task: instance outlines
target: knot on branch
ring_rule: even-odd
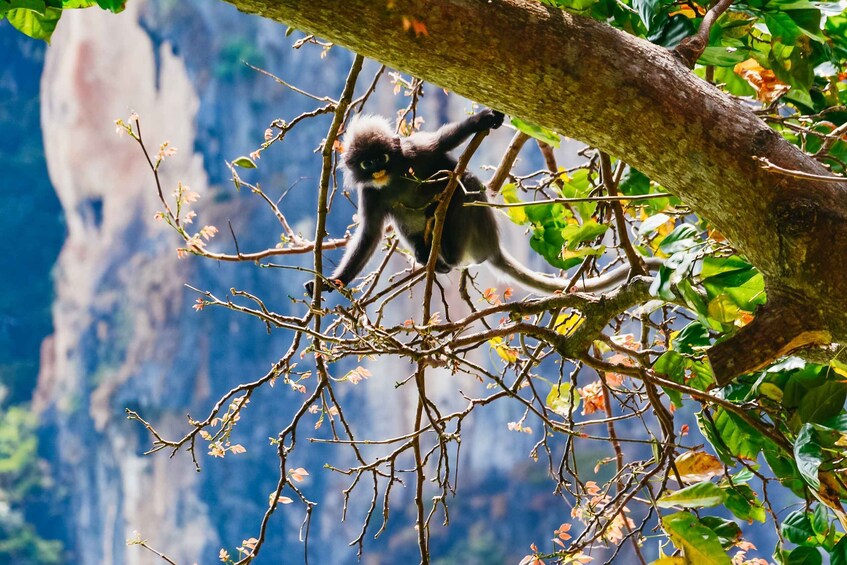
[[[705,49],[706,43],[700,35],[694,35],[684,39],[673,49],[673,53],[689,68],[693,68]]]
[[[818,212],[819,208],[818,203],[813,200],[806,198],[793,198],[789,200],[778,201],[774,204],[773,215],[781,234],[791,237],[796,237],[807,234],[815,228],[818,222]]]

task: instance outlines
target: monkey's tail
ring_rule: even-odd
[[[511,278],[520,284],[530,289],[544,292],[550,294],[562,290],[567,287],[569,281],[563,278],[548,276],[532,271],[521,264],[513,257],[501,249],[499,253],[489,259],[491,265]]]
[[[527,288],[551,294],[557,291],[563,290],[568,287],[570,280],[564,278],[548,276],[538,273],[527,268],[507,253],[501,249],[499,254],[489,259],[490,263],[496,268]],[[615,288],[626,281],[630,271],[630,265],[623,265],[598,277],[582,278],[573,285],[572,289],[579,292],[606,292]],[[659,257],[643,258],[649,270],[655,270],[664,262]]]

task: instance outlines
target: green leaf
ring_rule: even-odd
[[[27,35],[33,38],[49,41],[62,13],[61,9],[53,8],[45,8],[43,14],[27,9],[15,9],[9,10],[6,14],[6,18],[12,26]]]
[[[816,490],[820,487],[818,476],[818,471],[823,460],[820,448],[812,439],[809,424],[805,424],[801,429],[801,433],[798,437],[794,447],[794,451],[798,469],[801,475],[806,482]]]
[[[697,238],[698,234],[698,230],[690,224],[684,223],[679,225],[669,234],[663,239],[658,248],[666,254],[672,254],[678,251],[683,251],[691,248],[698,244]]]
[[[820,489],[820,481],[818,477],[818,472],[825,461],[824,448],[830,450],[841,436],[841,432],[816,424],[806,423],[800,429],[794,443],[794,455],[799,472],[806,483],[816,490]]]
[[[46,11],[47,5],[44,0],[11,0],[11,3],[8,9],[26,9],[31,10],[43,15]]]
[[[711,345],[708,329],[702,325],[699,321],[694,321],[685,326],[672,340],[672,348],[684,354],[696,354],[701,353],[703,349]]]
[[[830,553],[830,565],[847,565],[847,536],[843,536],[834,546]]]
[[[813,531],[817,534],[825,535],[829,529],[829,516],[827,508],[822,504],[818,504],[811,516],[810,520]]]
[[[585,11],[597,2],[597,0],[541,0],[541,3],[555,7],[575,11]]]
[[[631,195],[639,195],[648,194],[650,191],[650,179],[643,173],[634,168],[630,167],[625,174],[619,185],[619,189],[622,194]]]
[[[792,543],[799,545],[808,545],[806,544],[816,545],[815,534],[810,521],[805,511],[799,510],[791,513],[785,518],[780,526],[780,531],[783,537]]]
[[[667,379],[681,384],[685,382],[685,363],[686,359],[679,353],[675,351],[667,351],[657,359],[652,368],[657,373],[666,377]],[[664,388],[662,389],[674,405],[678,408],[682,407],[682,394],[676,390]]]
[[[823,385],[826,381],[826,372],[823,366],[812,364],[807,364],[801,361],[800,363],[788,363],[783,371],[784,375],[780,375],[775,371],[767,370],[775,376],[787,376],[783,386],[784,396],[784,405],[789,408],[798,407],[803,398],[813,389]]]
[[[760,433],[738,416],[723,409],[716,409],[713,418],[716,431],[722,441],[733,455],[751,460],[755,460],[763,445],[763,439]]]
[[[521,118],[511,117],[511,124],[520,131],[532,137],[548,144],[556,148],[560,147],[560,137],[553,131],[549,129],[520,119]]]
[[[253,169],[258,168],[254,161],[250,158],[246,156],[240,156],[233,161],[232,165],[243,168],[248,169]]]
[[[580,225],[569,224],[560,231],[563,238],[567,243],[568,249],[575,249],[579,243],[591,241],[602,235],[608,230],[609,226],[600,224],[592,219]]]
[[[692,21],[686,16],[679,14],[668,18],[667,22],[657,32],[649,34],[647,39],[656,44],[669,48],[675,47],[683,39],[693,34],[695,30]]]
[[[733,484],[725,487],[727,497],[725,503],[726,508],[732,512],[738,518],[749,522],[756,521],[762,523],[766,520],[766,513],[765,509],[754,490],[749,486],[745,484]]]
[[[502,209],[515,224],[522,225],[529,222],[529,218],[524,207],[511,207]],[[522,200],[518,197],[517,190],[517,185],[514,183],[507,183],[501,187],[500,191],[505,203],[518,203]]]
[[[822,557],[818,549],[814,547],[797,547],[789,553],[785,561],[785,565],[822,565]]]
[[[739,256],[735,255],[727,257],[718,257],[709,255],[703,259],[701,274],[700,273],[701,280],[706,280],[712,277],[726,272],[739,271],[746,271],[752,268],[752,265]]]
[[[811,9],[795,10],[788,11],[789,16],[800,29],[802,34],[820,43],[825,43],[826,39],[821,32],[821,12],[812,6]]]
[[[840,413],[847,399],[847,384],[843,380],[827,382],[820,386],[813,388],[802,397],[798,409],[798,413],[803,423],[822,423],[834,417]]]
[[[660,497],[656,502],[659,507],[668,508],[673,506],[694,508],[713,507],[721,504],[725,501],[727,496],[726,492],[710,481],[702,481],[671,493],[666,494]]]
[[[793,458],[786,455],[780,450],[776,448],[764,448],[763,453],[767,462],[774,474],[779,480],[782,485],[789,489],[796,495],[802,498],[805,493],[805,484],[800,475]]]
[[[723,549],[716,533],[702,523],[692,514],[688,512],[681,512],[666,516],[661,519],[662,526],[677,548],[682,549],[687,563],[695,563],[699,565],[730,565],[730,559]]]
[[[98,4],[97,0],[62,0],[62,9],[82,9],[97,6]]]
[[[742,539],[742,531],[736,522],[713,516],[700,517],[700,522],[713,531],[717,536],[723,548],[728,549]]]
[[[646,219],[638,228],[638,235],[643,237],[651,233],[671,219],[667,214],[662,213],[658,213]]]
[[[656,29],[658,22],[657,20],[661,18],[661,7],[662,5],[660,0],[633,0],[632,5],[637,11],[646,29],[649,31]]]
[[[764,20],[772,36],[787,45],[793,45],[802,34],[801,29],[787,13],[783,12],[766,12],[764,15]]]
[[[96,0],[97,3],[101,8],[109,10],[115,13],[117,13],[123,10],[126,4],[126,0]]]
[[[711,65],[719,67],[733,67],[737,64],[746,60],[750,57],[750,50],[745,48],[740,48],[725,46],[711,46],[706,48],[697,63],[701,65]]]

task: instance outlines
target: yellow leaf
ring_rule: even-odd
[[[847,364],[844,363],[837,360],[833,360],[830,362],[830,366],[835,373],[844,378],[847,378]]]
[[[724,466],[718,458],[708,453],[701,451],[690,451],[683,454],[676,459],[675,465],[680,476],[683,482],[692,483],[708,480],[709,478],[722,475],[724,472]]]
[[[563,383],[559,385],[553,385],[546,398],[545,403],[552,411],[561,416],[566,417],[579,406],[580,396],[578,389],[571,392],[573,386],[569,383]]]
[[[681,14],[691,19],[705,15],[706,9],[699,5],[692,2],[688,4],[682,6],[677,10],[673,12],[669,13],[669,17],[676,15]]]
[[[513,363],[517,361],[518,357],[517,350],[505,344],[501,337],[496,337],[489,340],[489,344],[495,351],[501,359],[508,363]]]
[[[568,314],[566,313],[561,314],[557,317],[555,325],[555,331],[560,334],[565,336],[569,336],[584,322],[584,318],[577,312],[573,312]]]
[[[740,311],[737,306],[728,295],[722,294],[710,301],[708,305],[708,313],[710,317],[724,323],[733,323],[740,315]]]

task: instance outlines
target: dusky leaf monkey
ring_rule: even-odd
[[[438,197],[445,189],[457,162],[449,153],[475,133],[502,126],[504,114],[486,109],[460,122],[448,124],[433,132],[416,132],[406,138],[395,135],[386,118],[370,115],[358,116],[351,121],[344,138],[343,166],[346,184],[358,191],[358,208],[359,226],[338,266],[329,278],[338,286],[347,286],[365,266],[381,240],[385,221],[392,222],[401,239],[412,251],[417,262],[426,265],[431,249],[431,221],[438,203]],[[568,288],[570,280],[543,275],[526,268],[504,250],[500,243],[495,215],[491,208],[479,206],[465,207],[464,203],[486,201],[485,187],[475,175],[465,171],[449,204],[445,218],[436,271],[445,274],[453,269],[486,262],[527,288],[547,293]],[[606,292],[626,281],[630,266],[624,265],[601,276],[579,280],[571,288],[585,292]],[[304,286],[311,295],[313,289],[311,280]],[[655,267],[658,260],[649,260],[649,264]]]

